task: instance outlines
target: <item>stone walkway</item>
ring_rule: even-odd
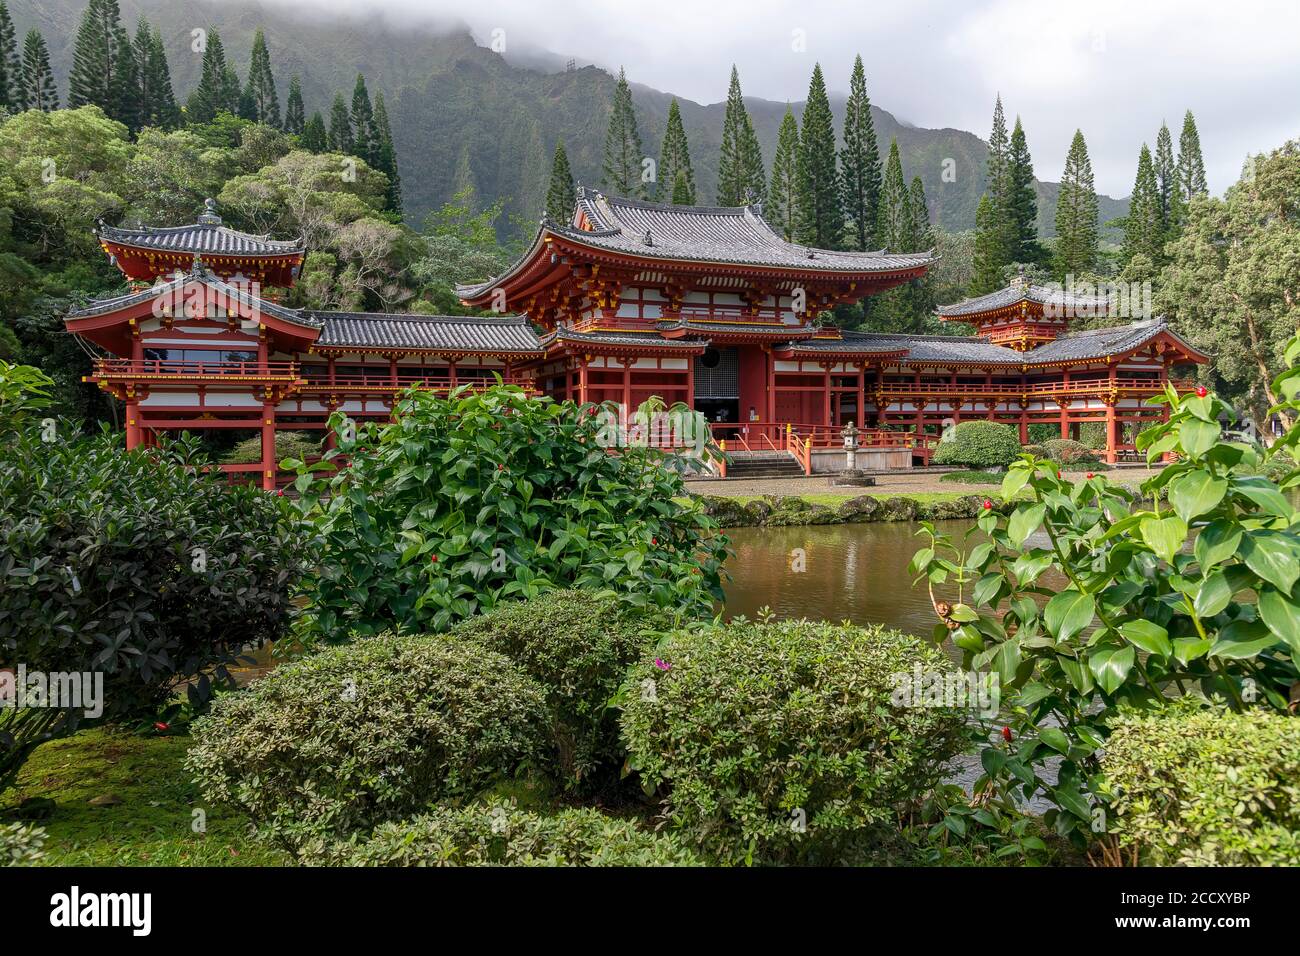
[[[958,495],[982,494],[996,489],[996,485],[980,485],[940,481],[941,472],[917,470],[876,475],[876,486],[869,488],[841,488],[830,486],[828,475],[788,478],[704,480],[690,480],[686,482],[686,489],[695,494],[741,497],[768,495],[842,495],[845,499],[863,494],[888,495],[947,493]],[[1156,472],[1150,468],[1122,467],[1106,472],[1108,478],[1129,485],[1139,484]]]

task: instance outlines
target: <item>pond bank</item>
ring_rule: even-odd
[[[995,487],[986,494],[959,494],[925,493],[897,495],[862,494],[854,495],[768,495],[749,497],[695,494],[707,513],[716,519],[723,528],[809,526],[872,522],[898,522],[974,518],[981,514],[986,499],[1000,512],[1008,511],[1010,506],[1002,501]]]

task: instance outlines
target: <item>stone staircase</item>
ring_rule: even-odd
[[[803,477],[804,473],[801,466],[791,453],[784,451],[753,451],[749,452],[731,452],[727,472],[727,479],[749,479]]]

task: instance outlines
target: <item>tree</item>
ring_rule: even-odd
[[[348,155],[354,154],[355,144],[349,111],[341,93],[336,93],[330,112],[328,143],[329,149],[337,153]]]
[[[659,163],[656,172],[657,185],[656,198],[662,202],[672,193],[672,204],[695,205],[695,181],[689,152],[689,148],[677,100],[673,98],[670,105],[665,134],[662,142]],[[683,179],[684,187],[679,193],[677,182],[679,176]],[[688,198],[680,202],[675,197],[680,194]]]
[[[769,200],[765,209],[767,222],[788,241],[793,241],[798,189],[798,169],[799,129],[791,109],[788,105],[779,130],[776,150],[773,162]],[[874,234],[874,221],[871,228]]]
[[[1000,242],[995,226],[995,217],[992,200],[986,191],[981,197],[976,212],[972,258],[973,272],[969,293],[973,296],[983,295],[1001,288],[1003,284]]]
[[[376,166],[376,155],[377,137],[374,125],[374,114],[364,76],[359,73],[353,91],[350,116],[354,139],[353,154],[369,163],[372,167]]]
[[[1009,254],[1009,262],[1032,263],[1040,260],[1041,254],[1037,234],[1037,198],[1034,186],[1034,172],[1025,134],[1018,116],[1010,139],[1007,157],[1004,213],[1006,234],[1003,246]]]
[[[291,76],[286,103],[284,118],[284,132],[301,136],[305,130],[306,118],[299,77],[296,73]]]
[[[132,48],[136,64],[135,69],[138,85],[139,121],[141,128],[150,127],[171,129],[179,125],[180,113],[174,94],[164,47],[159,33],[142,16],[138,21]]]
[[[1013,260],[1019,237],[1019,225],[1013,220],[1014,190],[1012,182],[1011,151],[1003,106],[999,95],[996,100],[989,142],[986,173],[987,181],[985,195],[989,200],[982,220],[977,211],[975,247],[981,260],[975,271],[975,284],[972,294],[983,294],[1002,287],[1002,269]],[[1023,163],[1029,164],[1027,145],[1024,150]],[[1032,181],[1032,166],[1028,173]]]
[[[1207,194],[1208,190],[1198,131],[1192,111],[1186,110],[1179,143],[1179,153],[1177,163],[1177,176],[1180,198],[1185,203],[1189,203],[1195,196]]]
[[[1070,275],[1081,275],[1095,270],[1097,258],[1098,226],[1098,203],[1095,191],[1094,178],[1085,140],[1081,131],[1076,129],[1068,154],[1058,196],[1055,221],[1057,233],[1055,256],[1055,270],[1057,277],[1063,280]]]
[[[719,206],[740,206],[762,201],[766,194],[766,180],[759,144],[743,99],[737,69],[733,64],[724,118],[718,180],[717,201]]]
[[[562,140],[557,142],[552,162],[549,185],[546,197],[546,216],[556,222],[564,225],[569,222],[573,212],[575,192],[574,181],[564,145]]]
[[[309,152],[316,153],[324,152],[329,146],[329,138],[325,122],[320,112],[316,111],[304,125],[301,140],[302,147]]]
[[[1143,255],[1153,267],[1158,267],[1163,257],[1163,231],[1161,217],[1159,190],[1151,154],[1145,143],[1140,150],[1136,179],[1124,225],[1124,240],[1120,259],[1126,267],[1133,262],[1135,256]]]
[[[37,30],[30,30],[26,36],[17,87],[18,105],[23,110],[39,110],[47,112],[57,110],[59,106],[57,91],[50,65],[48,50],[42,35]]]
[[[20,79],[21,63],[17,45],[14,26],[5,2],[0,0],[0,110],[15,110],[20,108]]]
[[[400,215],[402,208],[401,182],[398,167],[396,152],[383,93],[379,92],[376,96],[373,115],[375,139],[375,159],[374,168],[388,176],[389,184],[387,195],[386,210]]]
[[[1213,373],[1224,383],[1226,394],[1248,408],[1256,424],[1262,427],[1271,408],[1284,398],[1274,390],[1273,379],[1286,370],[1285,344],[1300,326],[1300,142],[1291,141],[1275,151],[1255,158],[1250,170],[1219,199],[1198,194],[1189,205],[1182,235],[1166,248],[1170,261],[1162,272],[1155,303],[1156,310],[1170,316],[1177,330],[1196,346],[1214,355]]]
[[[612,191],[626,197],[646,198],[646,186],[642,176],[643,148],[637,125],[630,88],[624,72],[621,68],[614,92],[604,148],[603,171],[605,186]]]
[[[883,179],[875,237],[891,252],[918,252],[912,245],[915,239],[915,220],[910,205],[909,193],[901,165],[901,159],[896,139],[892,139]]]
[[[263,31],[259,28],[255,34],[252,48],[247,85],[245,89],[245,97],[250,103],[254,114],[251,118],[256,121],[276,128],[280,128],[280,109],[268,51]]]
[[[857,250],[869,250],[873,245],[882,180],[881,164],[869,99],[866,89],[863,61],[860,55],[855,59],[846,111],[843,146],[840,153],[842,192],[847,223],[847,246]]]
[[[124,123],[132,130],[138,129],[138,79],[135,75],[135,61],[130,41],[122,24],[117,0],[89,0],[78,29],[69,79],[69,107],[74,108],[86,105],[98,106],[111,118]]]
[[[795,239],[801,243],[825,249],[839,249],[843,236],[844,218],[839,190],[834,127],[821,66],[816,63],[810,82],[810,87],[804,110],[798,161],[798,186],[795,225]]]
[[[930,220],[928,203],[920,175],[913,177],[908,194],[908,211],[910,215],[910,234],[908,251],[921,252],[932,250],[936,247],[936,237]],[[914,323],[924,322],[936,308],[934,278],[928,273],[920,278],[911,280],[906,287]]]
[[[1171,134],[1166,123],[1162,122],[1156,141],[1156,150],[1154,158],[1154,171],[1156,179],[1162,229],[1165,241],[1169,241],[1176,237],[1182,217],[1183,205],[1178,185],[1177,166],[1173,150]]]
[[[212,122],[221,111],[237,115],[239,108],[240,90],[236,77],[232,91],[231,82],[233,71],[227,64],[220,35],[215,28],[210,28],[206,35],[199,82],[187,101],[185,112],[187,122],[201,124]]]

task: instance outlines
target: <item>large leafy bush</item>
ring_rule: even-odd
[[[1258,708],[1239,714],[1212,709],[1180,708],[1147,715],[1127,714],[1113,721],[1101,765],[1111,800],[1112,818],[1110,828],[1122,857],[1149,865],[1300,865],[1300,719]]]
[[[644,831],[630,821],[611,818],[591,809],[565,809],[553,815],[541,815],[498,803],[461,808],[439,807],[413,819],[383,824],[371,834],[352,842],[318,842],[304,853],[304,862],[315,865],[376,866],[700,866],[700,858],[671,837]]]
[[[290,458],[300,460],[320,454],[320,440],[309,433],[299,432],[276,431],[274,442],[274,457],[277,462]],[[258,435],[237,443],[222,459],[226,463],[239,464],[256,463],[262,460],[261,436]]]
[[[437,800],[474,794],[498,778],[538,759],[547,733],[544,691],[508,659],[474,644],[445,638],[383,636],[325,650],[279,667],[247,689],[218,698],[209,715],[195,722],[187,764],[208,798],[242,808],[268,836],[291,850],[321,835],[340,836],[420,812]]]
[[[1069,439],[1052,439],[1043,443],[1044,456],[1061,464],[1078,464],[1094,462],[1098,460],[1095,450],[1080,442]]]
[[[661,788],[668,820],[715,858],[728,862],[839,862],[865,839],[867,827],[896,820],[899,807],[922,796],[941,778],[943,765],[961,749],[963,718],[952,709],[895,706],[892,697],[899,675],[912,673],[915,666],[944,674],[953,670],[944,655],[924,642],[880,627],[860,628],[802,621],[765,624],[741,621],[674,636],[659,652],[662,658],[633,667],[623,697],[621,723],[630,763],[649,792]]]
[[[474,617],[458,626],[453,633],[456,638],[474,640],[512,659],[545,688],[552,721],[555,772],[569,789],[590,789],[615,777],[624,755],[619,741],[617,715],[607,705],[620,686],[628,666],[643,655],[655,641],[654,622],[641,610],[625,606],[616,595],[574,590],[551,592],[528,602],[503,602],[486,614]]]
[[[1022,451],[1016,432],[1011,426],[996,422],[972,420],[958,423],[949,434],[938,444],[931,461],[937,465],[957,465],[980,469],[1002,467],[1011,463]]]
[[[1057,805],[1045,818],[1080,845],[1105,828],[1104,794],[1099,793],[1099,763],[1111,720],[1123,704],[1141,710],[1161,709],[1171,698],[1198,692],[1238,710],[1261,705],[1285,712],[1300,673],[1300,538],[1297,509],[1283,491],[1300,486],[1300,472],[1293,471],[1278,485],[1258,473],[1263,463],[1300,443],[1299,425],[1269,450],[1244,442],[1223,440],[1221,420],[1236,418],[1232,409],[1203,389],[1181,396],[1171,389],[1151,401],[1170,405],[1169,421],[1144,430],[1136,440],[1151,461],[1173,452],[1179,459],[1143,484],[1141,497],[1098,476],[1079,481],[1060,478],[1056,463],[1025,456],[1011,467],[1002,486],[1006,499],[1027,496],[1006,518],[990,508],[977,522],[987,539],[963,548],[926,525],[931,544],[914,557],[913,568],[928,585],[942,621],[935,629],[938,638],[952,638],[969,666],[998,672],[1012,744],[992,744],[983,757],[988,775],[977,784],[982,793],[1018,798],[1045,791]],[[1300,367],[1279,378],[1277,389],[1294,408],[1300,381]],[[1042,773],[1048,759],[1061,761],[1054,783]],[[1299,339],[1288,350],[1289,362],[1300,356]]]
[[[0,661],[25,665],[29,672],[103,672],[105,719],[151,713],[185,682],[195,702],[205,701],[213,687],[230,684],[229,668],[245,645],[255,647],[281,636],[289,626],[291,589],[301,571],[305,537],[295,516],[278,501],[252,489],[230,487],[220,477],[197,473],[191,466],[192,443],[126,453],[118,436],[80,437],[68,424],[49,420],[12,430],[0,444]],[[74,729],[83,712],[75,709],[7,708],[0,712],[0,790],[7,786],[36,744]]]
[[[565,586],[615,590],[629,607],[667,609],[683,617],[707,614],[721,593],[719,576],[726,543],[697,503],[685,500],[682,482],[656,450],[633,447],[610,453],[603,421],[594,408],[533,398],[511,385],[471,394],[462,389],[448,397],[425,391],[408,392],[399,403],[395,422],[359,428],[337,414],[331,421],[342,437],[337,450],[297,478],[301,508],[318,533],[325,554],[308,586],[307,633],[336,639],[393,629],[405,632],[438,631],[506,600],[527,598]],[[346,454],[351,466],[326,476],[335,454]]]

